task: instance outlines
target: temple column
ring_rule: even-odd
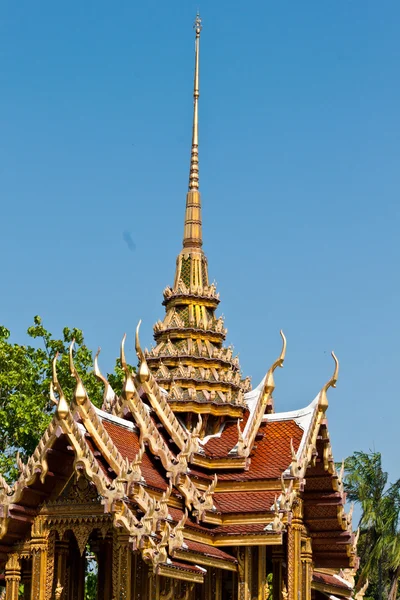
[[[21,581],[24,587],[23,600],[31,600],[31,580],[32,576],[31,561],[26,559],[23,564],[22,575]]]
[[[98,540],[95,542],[91,542],[91,548],[96,555],[98,566],[98,581],[97,585],[98,589],[97,596],[97,600],[107,600],[112,597],[112,569],[110,569],[110,565],[112,565],[112,540],[107,536],[105,540]]]
[[[69,541],[61,540],[57,540],[55,547],[56,561],[57,567],[56,566],[55,586],[55,600],[64,600],[66,597],[66,590],[67,568],[67,558],[69,550]]]
[[[86,559],[85,552],[81,555],[78,547],[76,543],[72,543],[70,547],[70,561],[67,587],[68,595],[66,600],[84,600],[85,576]]]
[[[48,600],[51,596],[53,583],[54,565],[54,532],[51,536],[48,527],[43,517],[37,516],[32,526],[31,539],[30,543],[32,555],[32,570],[31,593],[31,600]]]
[[[273,548],[272,558],[273,568],[273,600],[282,600],[282,565],[284,558],[284,550],[282,546],[277,546]]]
[[[19,586],[21,578],[21,565],[19,556],[16,554],[11,554],[5,566],[5,581],[6,585],[5,600],[18,600]]]
[[[312,549],[311,538],[307,537],[303,543],[302,549],[302,553],[303,589],[303,600],[311,600],[311,594],[312,572]]]
[[[257,584],[258,591],[258,600],[266,600],[268,596],[268,587],[266,567],[266,546],[258,546],[258,586]]]
[[[222,572],[220,569],[216,569],[215,578],[215,600],[221,600],[222,594]]]
[[[292,511],[292,520],[291,525],[288,526],[288,550],[287,554],[288,582],[288,600],[300,600],[302,587],[301,584],[302,577],[301,568],[301,538],[303,527],[303,511],[302,500],[298,498],[293,502]]]
[[[244,548],[239,548],[238,557],[238,565],[239,569],[238,576],[238,600],[251,600],[252,578],[252,549],[249,545]]]
[[[131,549],[129,543],[129,535],[124,532],[115,531],[113,539],[112,564],[113,576],[113,597],[116,600],[131,600]]]

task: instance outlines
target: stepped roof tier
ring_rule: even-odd
[[[178,256],[174,284],[164,291],[165,318],[154,326],[155,347],[149,351],[142,350],[137,326],[135,344],[138,360],[137,373],[132,372],[125,361],[125,336],[120,346],[121,364],[126,376],[120,397],[101,373],[96,354],[94,372],[105,385],[102,410],[93,405],[74,366],[73,343],[70,350],[70,372],[76,383],[74,397],[66,399],[57,377],[57,356],[54,360],[50,397],[56,405],[54,417],[26,465],[19,460],[20,476],[12,486],[0,475],[0,569],[7,587],[7,600],[17,600],[20,580],[31,600],[82,600],[86,550],[89,546],[99,565],[99,598],[170,600],[175,596],[188,600],[214,599],[219,600],[318,600],[325,597],[350,598],[353,594],[357,536],[353,534],[351,512],[346,515],[342,473],[335,469],[327,420],[328,390],[337,383],[339,364],[333,352],[333,372],[324,385],[317,385],[315,398],[304,408],[289,412],[275,412],[273,397],[276,370],[284,365],[287,339],[281,331],[281,343],[261,383],[252,390],[249,379],[242,377],[237,357],[224,344],[226,332],[222,319],[215,314],[220,300],[214,284],[210,284],[202,240],[198,153],[199,50],[201,22],[197,17],[195,27],[194,113],[189,185],[186,202],[183,247]]]

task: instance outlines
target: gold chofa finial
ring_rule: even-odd
[[[338,379],[339,369],[339,362],[334,352],[332,350],[331,355],[335,364],[334,372],[332,376],[322,389],[320,393],[319,400],[318,404],[320,409],[324,412],[327,410],[328,406],[327,390],[331,387],[335,388]]]
[[[201,202],[199,190],[199,170],[198,147],[199,143],[198,110],[199,88],[199,50],[200,34],[202,27],[200,15],[197,14],[194,25],[195,33],[195,61],[193,98],[194,102],[193,117],[191,154],[188,191],[187,195],[183,244],[184,248],[190,247],[201,248],[202,244],[201,219]]]

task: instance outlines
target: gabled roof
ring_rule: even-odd
[[[113,409],[124,417],[97,409],[92,405],[74,368],[71,349],[71,372],[77,382],[74,397],[68,406],[54,370],[52,389],[58,392],[58,404],[54,417],[33,455],[24,466],[17,482],[9,488],[3,483],[2,496],[2,526],[0,536],[3,552],[27,535],[32,521],[43,505],[56,499],[75,470],[95,486],[105,512],[111,516],[114,523],[125,528],[141,549],[144,536],[148,541],[143,557],[159,572],[169,570],[171,577],[178,577],[185,565],[174,558],[207,565],[221,563],[221,568],[236,569],[235,557],[216,548],[248,543],[263,544],[279,544],[291,513],[291,503],[298,493],[303,496],[305,521],[312,537],[315,563],[324,566],[332,560],[342,567],[354,564],[351,523],[344,514],[344,496],[340,480],[333,466],[325,415],[321,407],[321,394],[305,409],[288,413],[271,413],[263,416],[243,467],[232,462],[232,452],[241,436],[236,420],[224,422],[220,432],[203,440],[180,423],[181,438],[185,440],[181,449],[170,437],[170,413],[166,410],[163,420],[159,418],[162,402],[151,403],[145,382],[150,385],[152,395],[158,398],[166,396],[155,380],[140,381],[146,371],[139,365],[138,377],[134,379],[127,368],[123,394],[114,401]],[[207,465],[196,465],[196,458],[202,455],[226,461],[214,477]],[[201,570],[192,577],[198,582]],[[192,566],[185,574],[194,573]]]

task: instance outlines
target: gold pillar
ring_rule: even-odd
[[[66,597],[66,568],[67,558],[69,550],[69,541],[63,540],[57,540],[55,545],[56,563],[57,564],[55,576],[55,596],[56,600],[64,600]]]
[[[22,582],[24,587],[23,600],[31,600],[31,580],[32,576],[31,561],[26,559],[23,564],[22,577]]]
[[[251,600],[252,580],[252,549],[249,545],[244,548],[239,548],[238,553],[238,600]]]
[[[37,516],[32,526],[31,539],[30,543],[32,555],[32,570],[31,593],[31,600],[48,600],[51,596],[53,583],[54,561],[54,534],[50,538],[50,533],[46,523],[43,517]]]
[[[288,596],[289,600],[301,600],[302,578],[301,545],[301,536],[303,528],[303,511],[302,500],[298,498],[294,502],[292,508],[292,520],[291,525],[288,526],[288,550],[287,555],[288,567]]]
[[[9,557],[5,567],[5,577],[6,587],[5,600],[18,600],[19,587],[21,576],[21,568],[20,559],[17,554],[11,554]]]
[[[69,564],[67,576],[66,590],[64,596],[66,596],[65,600],[83,600],[84,596],[86,559],[85,552],[81,555],[80,551],[76,542],[75,538],[72,537],[69,548]]]
[[[129,543],[129,535],[123,532],[115,531],[113,539],[112,565],[113,573],[113,597],[116,600],[131,600],[131,549]]]
[[[273,600],[282,600],[282,566],[284,559],[284,551],[282,546],[278,546],[273,548],[272,558],[273,568]]]
[[[311,600],[311,594],[312,572],[312,549],[311,538],[307,537],[304,541],[302,546],[303,584],[303,600]]]
[[[258,586],[257,584],[258,595],[257,593],[258,600],[266,600],[268,596],[268,587],[266,567],[266,546],[258,546]]]
[[[107,600],[112,597],[112,581],[110,565],[112,565],[112,539],[107,537],[103,540],[91,541],[91,548],[96,555],[98,566],[97,600]]]
[[[222,572],[220,569],[216,569],[215,578],[215,600],[221,600],[222,594]]]

